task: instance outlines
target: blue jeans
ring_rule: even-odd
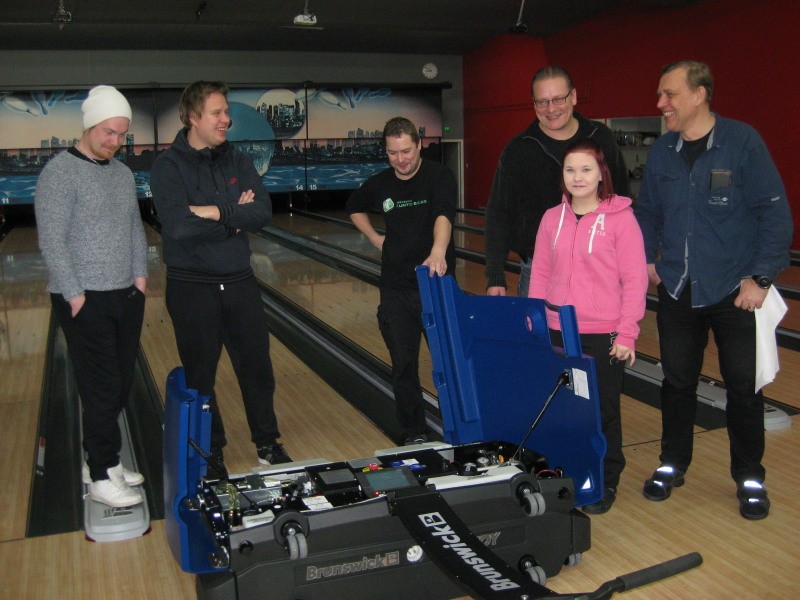
[[[693,446],[693,428],[697,402],[697,387],[702,368],[709,330],[713,331],[719,355],[719,364],[727,395],[726,421],[730,445],[731,475],[737,483],[750,479],[764,482],[765,470],[761,463],[765,447],[764,428],[764,402],[761,392],[755,393],[755,379],[756,329],[754,313],[736,308],[733,303],[738,293],[738,289],[716,304],[698,308],[691,308],[690,289],[688,285],[677,301],[668,295],[663,285],[658,285],[659,302],[657,320],[664,377],[661,391],[662,413],[662,430],[661,461],[685,471],[691,462]]]

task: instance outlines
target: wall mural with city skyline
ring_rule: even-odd
[[[252,158],[267,190],[274,193],[302,191],[355,189],[369,176],[388,167],[382,136],[384,122],[395,116],[406,116],[418,126],[426,156],[441,160],[442,113],[440,88],[393,89],[386,87],[288,88],[284,87],[234,88],[227,95],[232,122],[227,139]],[[82,121],[81,106],[88,90],[73,91],[44,91],[0,92],[0,205],[33,204],[37,175],[49,159],[75,143],[81,137]],[[126,142],[115,156],[133,170],[140,200],[150,198],[149,171],[157,153],[168,147],[182,126],[178,114],[179,89],[121,89],[132,107],[133,118]]]

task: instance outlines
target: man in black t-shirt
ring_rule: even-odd
[[[421,336],[423,332],[420,295],[414,267],[421,265],[429,266],[431,276],[455,272],[455,251],[452,235],[452,224],[455,216],[457,189],[453,175],[444,165],[421,159],[421,141],[416,126],[407,118],[395,117],[386,123],[383,135],[391,168],[370,178],[348,198],[347,209],[354,224],[382,254],[382,267],[380,281],[380,302],[377,314],[380,330],[389,351],[392,363],[392,375],[397,417],[402,431],[400,439],[405,444],[427,442],[427,427],[418,370],[418,360]],[[379,211],[384,217],[385,235],[379,234],[371,224],[368,212]]]

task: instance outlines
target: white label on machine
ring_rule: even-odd
[[[319,495],[320,496],[315,496],[304,498],[302,500],[306,507],[310,510],[323,510],[332,509],[333,505],[329,502],[325,496]]]
[[[590,398],[587,374],[585,371],[575,368],[572,369],[573,379],[574,393],[578,396],[588,399]]]
[[[473,476],[454,475],[448,475],[433,477],[428,480],[428,484],[433,484],[436,490],[442,490],[480,485],[502,481],[508,481],[521,472],[521,469],[512,463],[502,463],[502,464],[478,470],[478,474]]]
[[[245,515],[242,519],[242,524],[244,528],[252,527],[262,525],[274,521],[274,514],[270,509],[262,513],[254,515]]]

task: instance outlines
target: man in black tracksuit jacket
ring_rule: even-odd
[[[223,344],[229,355],[240,386],[251,436],[261,463],[274,464],[291,460],[276,439],[280,436],[273,406],[275,383],[269,351],[269,335],[258,287],[250,263],[251,252],[246,232],[258,230],[272,222],[271,200],[251,160],[225,140],[231,122],[228,112],[227,87],[224,83],[199,81],[188,86],[182,94],[179,106],[181,119],[185,126],[177,135],[171,147],[157,158],[151,171],[151,186],[158,215],[162,225],[164,260],[167,266],[166,304],[173,322],[179,354],[185,370],[188,387],[211,397],[212,424],[211,451],[218,464],[222,462],[222,449],[226,443],[225,431],[214,392],[216,370]]]
[[[533,101],[538,118],[524,131],[512,139],[501,153],[486,210],[485,249],[487,288],[487,295],[505,295],[506,282],[504,265],[510,249],[518,254],[523,262],[518,295],[527,296],[531,260],[537,231],[543,212],[561,202],[562,162],[565,150],[572,142],[586,138],[593,138],[602,149],[612,175],[614,191],[618,195],[629,196],[628,173],[623,158],[610,129],[601,123],[588,120],[572,110],[578,99],[571,79],[563,68],[548,65],[534,75],[532,85]]]

